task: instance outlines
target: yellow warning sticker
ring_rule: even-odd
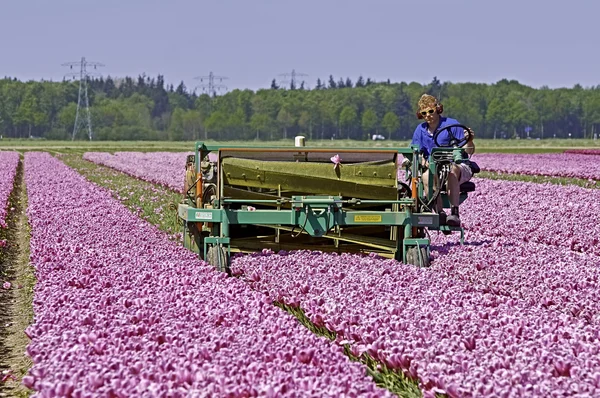
[[[382,216],[380,215],[355,215],[354,218],[354,222],[376,223],[382,222]]]

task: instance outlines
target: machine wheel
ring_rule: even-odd
[[[399,181],[398,184],[398,199],[409,198],[413,197],[412,196],[412,192],[410,187],[408,184]]]
[[[226,248],[219,246],[212,246],[208,248],[206,257],[205,261],[216,268],[218,271],[225,272],[229,272],[229,258],[228,253]]]
[[[426,247],[420,247],[421,253],[420,259],[419,256],[418,247],[410,247],[407,251],[406,258],[406,262],[409,264],[414,265],[418,267],[430,267],[430,259]]]

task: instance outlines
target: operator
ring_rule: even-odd
[[[436,145],[434,141],[434,134],[438,129],[455,124],[460,124],[457,120],[442,116],[443,106],[433,95],[423,94],[418,102],[417,118],[425,121],[416,127],[411,144],[419,147],[423,154],[422,165],[427,170],[429,166],[429,157],[432,150]],[[451,214],[447,216],[442,207],[442,202],[439,196],[436,205],[436,210],[440,216],[440,224],[446,224],[450,226],[460,226],[459,205],[460,185],[471,179],[473,173],[468,163],[452,164],[448,178],[447,185],[449,201],[451,205]],[[466,143],[463,148],[470,156],[475,152],[474,137],[474,132],[470,129],[465,130],[459,127],[450,128],[454,137],[460,138],[464,137]],[[438,143],[443,146],[450,146],[451,137],[447,129],[438,135]],[[424,186],[428,185],[429,172],[423,172],[422,177]],[[437,176],[435,186],[437,187]]]

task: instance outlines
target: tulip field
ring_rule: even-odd
[[[433,260],[429,268],[418,268],[374,255],[335,254],[315,251],[263,252],[232,257],[232,278],[220,273],[186,249],[166,231],[140,217],[140,211],[107,182],[121,174],[147,185],[147,192],[158,195],[157,184],[176,192],[182,192],[186,153],[88,152],[72,163],[44,152],[26,152],[22,160],[28,199],[27,215],[30,228],[30,261],[35,269],[34,321],[25,331],[30,340],[27,351],[34,364],[21,382],[39,397],[131,396],[208,397],[300,396],[363,397],[407,396],[496,397],[600,396],[600,189],[569,185],[473,178],[477,188],[460,208],[466,243],[461,246],[457,236],[431,232]],[[500,174],[566,177],[600,182],[600,153],[592,149],[550,154],[477,154],[474,158],[483,170]],[[0,203],[8,203],[20,156],[15,152],[0,152]],[[83,164],[100,177],[94,184],[76,164]],[[123,182],[129,197],[142,197],[133,183]],[[0,207],[0,226],[10,209]]]
[[[533,187],[531,183],[520,183],[477,180],[479,193],[473,196],[463,222],[468,226],[467,245],[463,247],[440,236],[435,240],[433,266],[426,270],[375,258],[300,252],[266,257],[248,256],[235,258],[233,271],[257,290],[264,292],[274,299],[301,307],[312,321],[336,332],[338,340],[351,345],[356,355],[366,353],[393,368],[398,368],[417,379],[425,391],[444,391],[455,396],[527,396],[574,395],[595,396],[600,394],[600,297],[600,216],[598,206],[578,206],[571,202],[575,198],[600,204],[600,192],[577,188],[565,189],[557,186]],[[559,223],[563,212],[559,205],[571,214],[577,213],[580,222]],[[555,200],[526,204],[543,191]],[[483,218],[493,204],[498,213]],[[505,197],[493,194],[506,189]]]
[[[509,174],[532,175],[575,178],[595,180],[600,182],[600,153],[593,150],[572,150],[571,152],[561,153],[523,154],[499,153],[490,153],[476,154],[473,158],[480,166],[482,170],[487,171]]]
[[[35,264],[38,281],[34,303],[35,323],[26,331],[31,340],[27,351],[35,363],[24,383],[44,396],[131,396],[149,393],[153,396],[278,396],[301,391],[308,396],[386,396],[386,392],[375,387],[358,363],[353,363],[337,348],[303,327],[291,316],[271,305],[268,297],[250,289],[243,281],[217,273],[185,248],[165,239],[164,234],[152,226],[138,219],[105,191],[89,183],[80,175],[46,153],[26,153],[25,158],[25,179],[29,196],[28,216],[31,224],[31,261]]]

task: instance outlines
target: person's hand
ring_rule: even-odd
[[[411,162],[408,158],[404,158],[401,164],[401,167],[403,167],[407,168],[411,166]]]
[[[469,128],[464,130],[464,137],[467,142],[468,142],[472,141],[475,135],[473,130]]]

